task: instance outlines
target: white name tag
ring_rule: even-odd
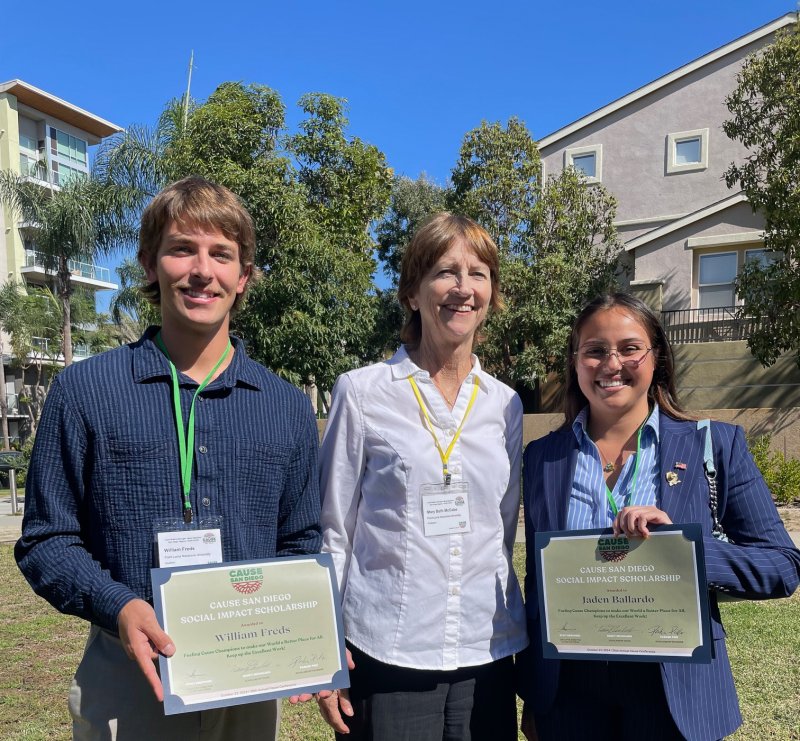
[[[471,532],[471,523],[469,507],[469,482],[454,482],[449,485],[439,484],[426,484],[421,487],[421,494],[424,531],[426,537]]]
[[[160,568],[179,566],[199,565],[222,562],[221,532],[219,528],[167,531],[157,532],[158,555]]]

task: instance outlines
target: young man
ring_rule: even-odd
[[[161,630],[151,604],[150,568],[156,566],[158,534],[188,526],[219,531],[223,561],[232,561],[317,552],[320,546],[316,424],[305,396],[247,357],[242,342],[228,335],[230,319],[254,277],[255,235],[250,217],[230,190],[193,176],[167,187],[143,213],[138,257],[149,282],[147,297],[161,308],[161,328],[153,327],[137,342],[70,366],[54,380],[38,429],[27,482],[23,531],[14,555],[34,590],[59,610],[92,622],[86,650],[70,690],[69,704],[76,739],[270,739],[278,735],[276,702],[246,704],[218,710],[163,716],[161,683],[153,659],[176,652],[170,637]]]

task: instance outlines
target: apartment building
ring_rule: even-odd
[[[73,178],[87,177],[90,169],[90,148],[106,137],[121,131],[120,127],[19,79],[0,83],[0,168],[31,178],[45,187],[57,189]],[[10,280],[23,281],[32,285],[49,285],[53,281],[36,250],[35,224],[22,224],[4,204],[0,209],[0,274],[3,282]],[[8,338],[3,338],[3,362],[5,367],[10,433],[16,439],[26,417],[19,400],[27,384],[19,363],[10,363]],[[84,290],[92,292],[117,289],[109,268],[85,262],[73,261],[71,265],[72,280]],[[89,354],[89,348],[78,344],[75,348],[75,360],[81,359]],[[52,348],[45,347],[46,339],[40,338],[41,353],[52,355]]]

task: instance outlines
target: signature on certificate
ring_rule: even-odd
[[[679,626],[672,626],[669,630],[665,630],[662,625],[656,625],[649,630],[649,634],[653,637],[659,637],[663,639],[674,639],[683,637],[684,632]]]
[[[252,671],[266,670],[271,668],[270,662],[266,661],[258,661],[250,660],[243,664],[232,667],[232,671],[237,673],[254,672]]]
[[[639,631],[632,624],[622,623],[611,623],[609,624],[602,624],[597,627],[597,632],[605,634],[632,634]]]
[[[289,668],[296,669],[303,669],[316,668],[325,661],[325,657],[324,653],[315,653],[308,655],[299,655],[292,660],[288,665]]]

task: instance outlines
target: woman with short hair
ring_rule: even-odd
[[[320,701],[322,712],[340,738],[423,741],[517,739],[512,655],[527,645],[523,602],[511,560],[518,518],[522,420],[521,402],[515,392],[482,370],[472,350],[489,311],[501,308],[498,249],[484,229],[464,216],[441,212],[420,228],[404,254],[397,297],[408,312],[400,349],[387,361],[346,373],[337,380],[321,452],[323,550],[333,554],[342,597],[346,638],[355,663],[349,693],[344,689]]]

